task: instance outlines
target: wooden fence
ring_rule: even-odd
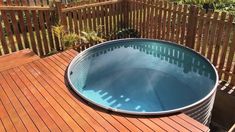
[[[141,37],[157,39],[161,39],[178,43],[189,47],[200,53],[206,57],[215,65],[219,72],[220,78],[227,81],[231,82],[231,84],[235,85],[235,26],[233,22],[234,18],[232,15],[227,14],[224,12],[220,13],[216,12],[214,13],[210,12],[206,13],[207,12],[198,8],[199,7],[184,5],[178,5],[164,1],[154,0],[129,0],[127,16],[128,16],[128,21],[127,19],[128,26],[137,30],[141,33]]]
[[[79,3],[80,5],[92,3],[96,3],[101,2],[108,1],[110,0],[0,0],[0,1],[2,5],[6,5],[25,6],[25,5],[32,6],[47,6],[53,3],[54,2],[60,2],[64,4],[68,4]]]
[[[6,54],[26,48],[30,48],[36,53],[42,56],[46,55],[54,50],[61,50],[61,45],[59,45],[58,40],[52,32],[51,26],[56,24],[56,19],[59,19],[69,32],[74,32],[79,34],[80,31],[87,29],[94,30],[100,25],[102,25],[101,31],[103,36],[110,39],[108,36],[114,32],[124,28],[131,28],[137,30],[143,38],[163,39],[185,45],[192,48],[196,51],[207,57],[216,67],[218,69],[220,77],[234,85],[235,81],[235,27],[233,23],[233,16],[223,13],[214,13],[201,10],[194,6],[178,5],[164,1],[154,0],[102,0],[96,0],[92,2],[88,2],[64,4],[58,1],[54,6],[48,6],[49,2],[46,0],[36,1],[20,0],[6,0],[6,2],[0,1],[0,37],[1,41],[0,46],[0,54]],[[92,45],[84,45],[83,49]]]

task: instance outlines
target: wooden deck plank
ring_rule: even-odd
[[[60,88],[66,92],[72,99],[76,101],[76,103],[80,103],[79,104],[82,108],[84,104],[83,103],[85,102],[81,102],[69,92],[67,88],[64,84],[63,80],[64,80],[63,76],[61,76],[62,78],[60,79],[58,78],[54,75],[52,74],[58,74],[56,70],[54,72],[53,70],[51,71],[46,68],[51,67],[51,66],[44,61],[39,62],[38,60],[36,63],[35,61],[35,66],[36,64],[39,68],[43,69],[44,72],[48,75],[53,75],[50,80],[48,79],[49,82],[51,79],[54,83],[53,84],[59,88]],[[84,108],[87,112],[87,113],[91,115],[94,119],[98,120],[98,122],[104,126],[109,130],[115,131],[114,127],[113,127],[99,115],[95,112],[90,109],[86,109],[91,107],[86,107]],[[87,116],[87,119],[89,119],[89,116]],[[52,83],[51,81],[50,83]],[[93,125],[95,125],[94,123]],[[55,83],[56,82],[58,83]]]
[[[55,97],[60,103],[62,102],[65,104],[61,104],[62,107],[67,109],[68,113],[72,113],[69,115],[72,115],[72,119],[73,117],[77,122],[84,130],[91,131],[96,128],[96,129],[100,131],[104,131],[104,128],[99,125],[97,121],[96,121],[92,118],[89,119],[88,117],[89,117],[87,113],[86,113],[81,109],[79,109],[77,105],[65,92],[60,89],[55,85],[56,83],[51,81],[51,80],[47,75],[47,74],[42,71],[36,71],[36,70],[38,67],[34,64],[31,63],[30,65],[33,69],[34,67],[35,72],[41,73],[40,78],[37,79],[41,82],[48,83],[47,89],[54,89],[54,95],[57,95],[57,97]],[[91,128],[92,126],[93,128],[93,129]],[[64,99],[59,99],[62,98]],[[60,93],[60,97],[59,95]],[[55,93],[56,92],[58,93]],[[87,115],[84,115],[85,114]]]
[[[145,124],[147,126],[148,126],[155,131],[162,132],[166,131],[164,130],[160,127],[147,118],[139,118],[139,120]]]
[[[3,124],[6,131],[13,131],[11,132],[16,131],[16,129],[12,121],[13,120],[11,120],[9,115],[4,107],[4,106],[1,100],[0,101],[1,116],[1,121]],[[2,89],[1,85],[0,84],[0,89]]]
[[[121,123],[123,123],[121,124],[129,127],[127,128],[131,131],[136,131],[134,132],[139,131],[140,131],[140,129],[134,125],[125,118],[122,117],[118,115],[112,115],[115,119]]]
[[[153,130],[144,124],[136,118],[127,117],[128,120],[136,126],[143,131],[146,131],[151,132],[152,131],[153,132]]]
[[[188,116],[184,114],[181,114],[177,115],[177,116],[191,124],[200,129],[203,131],[207,131],[205,132],[209,131],[209,128],[206,126],[205,126],[202,124],[193,119]]]
[[[0,118],[0,132],[5,132],[6,131],[3,124],[2,120]]]
[[[29,101],[32,106],[40,117],[37,117],[37,115],[34,115],[36,116],[32,118],[40,122],[42,122],[37,118],[41,118],[46,125],[50,130],[60,131],[59,127],[58,127],[50,116],[36,98],[35,96],[28,90],[32,88],[32,85],[28,85],[24,83],[21,79],[24,79],[24,77],[20,75],[18,75],[19,70],[18,68],[14,68],[14,70],[9,70],[9,72],[11,76],[16,83],[22,91],[22,92],[24,95]]]
[[[175,128],[180,131],[184,132],[188,132],[191,131],[187,129],[180,125],[176,122],[167,117],[162,117],[164,118],[160,118],[160,119],[169,125]]]
[[[1,75],[0,73],[0,80],[1,80],[0,82],[5,92],[10,100],[12,104],[19,116],[19,117],[28,131],[38,131],[37,127],[35,126],[33,122],[30,118],[25,109],[22,105],[20,101],[16,96],[16,95],[10,87],[14,87],[13,84],[10,79],[8,75],[4,72],[3,71]],[[16,91],[15,88],[14,91]]]
[[[45,89],[48,93],[49,94],[55,99],[56,99],[57,104],[59,104],[63,109],[65,111],[70,115],[71,119],[73,119],[77,124],[78,125],[84,130],[91,131],[93,131],[92,127],[83,119],[81,117],[74,109],[76,108],[71,108],[71,106],[67,104],[66,99],[65,99],[56,92],[58,90],[56,90],[52,88],[51,87],[43,78],[42,80],[41,73],[41,72],[36,69],[34,65],[30,64],[28,64],[27,67],[30,71],[31,70],[32,75],[36,78]],[[36,74],[33,74],[34,73]]]
[[[53,96],[51,95],[47,92],[46,88],[43,87],[43,84],[36,79],[39,79],[34,77],[36,76],[40,76],[34,71],[33,71],[31,67],[30,68],[27,64],[21,67],[26,71],[27,68],[27,72],[23,72],[26,73],[27,73],[27,77],[29,77],[29,78],[33,84],[37,87],[38,90],[42,95],[51,105],[56,112],[57,110],[57,112],[69,127],[73,130],[85,131],[71,118],[71,117],[57,102],[55,98],[51,97]]]
[[[101,114],[98,110],[98,112],[100,115],[101,116],[105,119],[107,120],[107,118],[109,118],[108,122],[113,122],[110,124],[116,124],[112,126],[116,127],[117,129],[124,130],[125,130],[125,127],[123,126],[117,121],[111,117],[110,116],[106,116],[104,112],[103,114],[101,111]],[[55,71],[52,73],[56,73],[57,70],[59,72],[60,70],[60,74],[56,74],[57,78],[58,77],[65,74],[64,73],[65,68],[64,70],[60,69],[60,67],[55,64],[53,60],[53,62],[48,60],[48,58],[44,58],[46,59],[44,60],[52,66],[47,65],[46,67],[48,68],[52,67],[56,69],[50,69]],[[61,81],[65,80],[63,79],[65,78],[61,78],[62,80]]]
[[[167,131],[177,131],[177,130],[167,124],[158,118],[151,118],[150,120],[157,124],[163,128]]]
[[[191,131],[195,131],[200,132],[202,131],[199,129],[187,122],[177,116],[173,116],[169,117],[169,118],[175,121],[176,122],[177,122],[183,126],[187,128],[190,128]]]
[[[38,100],[40,100],[40,104],[46,109],[47,109],[48,114],[49,114],[56,123],[59,128],[63,131],[67,131],[71,130],[65,122],[60,116],[52,107],[47,101],[40,93],[37,89],[38,89],[35,85],[31,84],[32,81],[36,81],[34,80],[30,80],[28,74],[29,74],[26,69],[22,66],[19,67],[20,71],[19,74],[20,74],[22,79],[23,77],[26,84],[27,85],[31,85],[31,88],[29,89],[34,95],[37,99]]]
[[[88,105],[87,103],[66,86],[67,83],[64,77],[69,62],[79,53],[73,50],[68,50],[45,58],[33,60],[15,67],[11,69],[0,71],[0,127],[0,131],[10,130],[13,131],[21,127],[27,130],[34,125],[36,129],[45,131],[42,129],[53,131],[72,131],[70,130],[79,131],[201,131],[209,131],[208,127],[203,125],[183,114],[161,117],[146,117],[146,118],[135,116],[127,116],[105,111],[97,107]],[[26,115],[27,119],[23,119],[23,115]],[[31,123],[31,126],[27,124],[27,122]]]
[[[35,112],[33,108],[26,98],[22,93],[20,89],[19,89],[14,81],[10,76],[8,72],[7,74],[7,71],[1,73],[3,74],[3,75],[8,82],[9,85],[11,89],[15,94],[22,106],[25,110],[27,113],[28,114],[23,117],[31,122],[27,122],[26,126],[30,126],[33,125],[32,129],[33,128],[36,129],[36,126],[39,131],[49,131],[49,129],[47,127],[38,116],[36,112]],[[27,129],[30,131],[32,130]],[[10,71],[12,71],[11,69]]]
[[[5,86],[1,86],[0,84],[0,97],[2,101],[3,105],[5,108],[11,119],[12,123],[13,123],[15,128],[18,130],[26,131],[26,129],[23,123],[19,117],[18,114],[15,109],[11,103],[10,99],[7,96],[3,88]]]
[[[26,49],[25,50],[17,51],[19,52],[14,52],[14,53],[1,56],[0,57],[0,71],[2,71],[12,68],[28,63],[34,61],[38,59],[40,59],[37,55],[30,50]]]

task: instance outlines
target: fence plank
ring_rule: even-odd
[[[44,55],[43,50],[42,44],[41,40],[42,40],[40,33],[39,27],[38,14],[36,11],[32,11],[33,20],[33,24],[36,36],[37,40],[36,38],[37,42],[37,47],[39,51],[39,55]]]
[[[159,22],[158,37],[156,38],[161,39],[166,39],[166,25],[167,13],[167,9],[168,5],[166,1],[164,1],[164,7],[162,1],[160,1],[160,5],[159,7],[160,9],[159,20],[160,18]],[[163,16],[162,15],[163,12]],[[163,21],[162,19],[163,18]]]
[[[67,30],[71,33],[75,32],[74,31],[73,20],[72,14],[73,16],[72,12],[68,12],[66,13],[68,17],[68,29],[70,30]]]
[[[175,28],[176,24],[175,26],[176,22],[176,15],[177,5],[174,4],[173,7],[173,13],[171,23],[171,30],[170,39],[173,43],[175,40]]]
[[[45,26],[44,15],[44,11],[40,11],[38,12],[39,18],[40,29],[42,36],[43,44],[42,44],[44,47],[45,54],[48,54],[49,53],[49,49],[46,33]]]
[[[104,18],[105,14],[103,6],[100,6],[101,15],[100,13],[101,20],[102,30],[104,36],[106,36],[105,27],[105,16]]]
[[[27,24],[27,28],[29,35],[31,46],[34,52],[37,53],[39,53],[37,51],[35,37],[34,36],[32,24],[31,19],[30,13],[32,12],[26,11],[25,10],[25,15]]]
[[[106,32],[105,36],[108,36],[109,32],[109,26],[108,17],[109,13],[107,9],[109,8],[107,6],[109,5],[103,5],[103,10],[105,15],[103,16],[105,19],[105,27],[104,25],[105,29],[105,34]]]
[[[114,26],[115,28],[114,21],[115,21],[114,16],[115,18],[114,6],[113,5],[109,5],[110,13],[110,21],[109,28],[110,32],[109,30],[109,36],[106,37],[110,38],[110,36],[114,31]]]
[[[148,38],[150,38],[150,34],[148,33],[150,33],[151,25],[150,20],[151,22],[151,16],[153,16],[153,13],[152,15],[150,11],[151,9],[151,5],[152,7],[151,2],[152,1],[146,1],[146,6],[147,4],[146,9],[146,17],[145,22],[146,20],[145,25],[145,30],[146,28],[145,32],[145,36]]]
[[[193,49],[195,45],[196,27],[197,29],[197,18],[199,17],[194,17],[198,15],[198,7],[194,6],[190,6],[189,15],[188,21],[189,21],[187,26],[186,45],[187,46]]]
[[[232,32],[232,29],[234,17],[235,16],[229,15],[228,21],[226,25],[225,26],[225,33],[223,38],[221,39],[223,40],[222,43],[222,49],[220,57],[219,67],[217,68],[222,69],[224,68],[224,66],[226,58],[226,56],[228,49],[230,37],[230,33]],[[219,76],[222,76],[222,72],[219,72]]]
[[[113,16],[113,23],[111,24],[113,24],[112,28],[112,32],[110,34],[111,38],[110,36],[110,39],[115,39],[115,33],[117,29],[117,17],[116,4],[113,4],[111,8],[112,8]]]
[[[183,6],[183,11],[182,16],[183,14],[181,27],[180,42],[181,44],[185,44],[185,40],[186,26],[186,21],[187,17],[186,13],[187,15],[188,6],[186,5]]]
[[[218,12],[215,12],[213,16],[213,20],[211,21],[212,23],[211,22],[211,27],[214,27],[211,29],[209,29],[209,40],[207,52],[207,57],[210,61],[212,58],[212,56],[213,52],[212,54],[214,43],[215,43],[215,39],[216,31],[218,23],[217,18],[218,20],[218,14],[219,16]]]
[[[16,46],[14,45],[16,45],[13,38],[13,34],[10,26],[9,19],[7,15],[7,12],[5,11],[1,11],[3,23],[4,23],[5,28],[7,35],[8,40],[11,46],[10,48],[12,52],[15,52],[16,50]]]
[[[138,31],[136,27],[137,25],[136,21],[137,23],[136,17],[137,19],[137,5],[136,0],[133,0],[128,3],[131,4],[132,8],[131,6],[132,12],[133,10],[131,25],[132,23],[132,29],[134,29]]]
[[[127,2],[126,6],[127,10],[129,7],[129,11],[127,12],[129,12],[128,19],[128,26],[129,28],[133,28],[132,21],[133,23],[133,6],[132,1],[127,1],[126,4]]]
[[[52,22],[50,18],[52,15],[51,11],[46,11],[45,14],[46,25],[47,29],[46,27],[48,34],[48,35],[50,46],[51,51],[54,50],[55,50],[55,48],[53,40],[52,32],[51,25],[52,27]]]
[[[97,30],[97,14],[96,7],[91,7],[91,12],[92,10],[91,14],[92,20],[93,29],[96,30]]]
[[[19,19],[18,21],[19,21],[20,30],[22,34],[23,38],[23,40],[25,48],[30,48],[29,43],[29,41],[27,35],[27,30],[26,32],[27,28],[26,27],[27,23],[26,25],[25,20],[23,16],[23,14],[24,16],[23,11],[18,11],[18,15]]]
[[[87,10],[87,16],[89,28],[90,30],[94,30],[92,25],[92,21],[91,18],[92,20],[91,11],[91,7],[88,7]]]
[[[216,33],[215,40],[216,38],[215,42],[214,55],[213,59],[213,63],[216,67],[218,62],[219,59],[218,59],[220,48],[222,46],[220,46],[222,42],[222,39],[221,39],[224,32],[224,27],[225,23],[224,22],[226,17],[226,13],[224,11],[221,15],[221,19],[220,19],[217,30],[218,30]]]
[[[8,46],[6,41],[5,34],[5,33],[2,27],[2,25],[0,22],[0,37],[1,43],[3,50],[4,54],[8,54],[9,52]]]
[[[74,32],[78,34],[79,31],[78,26],[78,22],[77,18],[78,20],[78,15],[76,10],[74,10],[73,12],[72,10],[73,18],[74,28]]]
[[[152,1],[150,1],[150,6],[151,4],[150,8],[151,6],[150,11],[150,17],[149,15],[150,19],[149,23],[150,22],[149,27],[150,29],[149,28],[150,38],[154,38],[154,28],[156,27],[156,23],[157,23],[155,19],[156,19],[155,8],[156,10],[156,3],[155,5],[156,1],[154,0]]]
[[[200,51],[202,38],[204,37],[202,37],[203,31],[202,33],[204,26],[204,16],[206,12],[204,11],[206,10],[201,10],[199,15],[198,22],[198,33],[196,47],[196,51]]]
[[[140,6],[140,17],[139,17],[140,19],[140,23],[139,28],[140,26],[140,31],[141,37],[144,37],[144,33],[142,32],[144,32],[143,28],[144,30],[143,22],[143,18],[144,12],[143,14],[144,6],[143,4],[138,5]]]
[[[141,24],[140,19],[140,13],[141,15],[140,9],[140,5],[137,1],[139,0],[136,0],[136,10],[137,8],[136,16],[137,14],[136,19],[136,28],[135,26],[136,29],[139,33],[141,36],[141,33],[140,26],[141,28],[140,24],[141,26],[140,22]]]
[[[231,82],[232,85],[235,86],[235,65],[234,63],[232,75]]]
[[[11,20],[12,24],[11,22],[13,28],[13,32],[15,36],[17,44],[18,49],[21,50],[23,49],[23,47],[20,34],[19,29],[18,22],[17,24],[16,17],[16,12],[14,11],[8,11],[10,12],[10,16]]]
[[[79,27],[80,31],[83,31],[84,30],[83,26],[82,22],[83,24],[82,17],[82,10],[80,8],[78,11],[78,17]],[[79,32],[79,34],[80,34],[80,33]]]
[[[166,26],[167,24],[166,33],[166,40],[170,40],[171,27],[171,23],[172,9],[172,3],[169,3],[168,10],[167,19]]]
[[[232,42],[230,46],[230,49],[228,54],[227,63],[225,67],[226,69],[225,70],[226,72],[230,72],[232,70],[231,67],[232,69],[233,60],[235,56],[235,32],[234,34],[235,30],[233,27],[233,31]],[[227,75],[225,75],[224,79],[227,80],[229,79],[229,76]]]
[[[147,0],[143,0],[144,3],[142,7],[143,7],[142,13],[143,13],[142,23],[143,29],[142,27],[143,33],[143,37],[146,38],[147,37],[146,34],[146,24],[145,20],[147,20],[146,17],[147,17],[147,13],[146,12],[147,8],[146,4]]]
[[[159,1],[157,0],[154,1],[155,4],[153,8],[153,12],[155,16],[154,15],[153,22],[154,23],[152,29],[153,27],[152,32],[153,30],[153,36],[151,36],[155,39],[156,39],[158,34],[157,35],[158,31],[157,29],[159,29],[159,23],[160,25],[159,18],[160,20],[159,15],[160,17],[159,12]]]
[[[178,43],[179,43],[179,39],[180,31],[181,24],[182,10],[182,5],[179,5],[178,9],[177,10],[178,14],[177,12],[177,16],[176,29],[175,33],[176,31],[176,37],[175,42]]]
[[[206,56],[204,55],[206,55],[208,40],[209,32],[210,24],[211,12],[208,12],[206,19],[207,18],[205,21],[205,23],[204,28],[205,26],[203,33],[204,31],[204,36],[202,48],[202,55]]]

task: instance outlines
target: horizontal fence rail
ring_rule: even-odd
[[[79,2],[82,6],[82,4],[97,3],[106,1],[110,1],[108,0],[0,0],[1,5],[16,5],[20,6],[22,5],[37,6],[47,6],[51,4],[52,4],[53,1],[62,2],[60,3],[66,4],[77,3]]]
[[[234,17],[226,13],[211,12],[207,12],[194,6],[176,4],[158,0],[101,0],[85,1],[77,3],[70,0],[61,0],[63,2],[51,3],[47,0],[20,0],[5,0],[7,1],[0,0],[0,40],[0,55],[8,54],[20,50],[27,48],[31,49],[36,53],[41,56],[47,55],[54,51],[64,50],[63,49],[58,39],[52,31],[52,26],[56,25],[59,20],[65,27],[67,32],[80,34],[81,31],[88,30],[99,30],[102,37],[108,40],[117,38],[115,35],[111,36],[122,29],[127,28],[137,31],[140,37],[145,38],[160,39],[175,42],[189,47],[193,49],[208,58],[217,68],[221,79],[229,82],[235,86],[235,32]],[[83,50],[93,45],[92,44],[82,45],[81,43],[78,50]]]

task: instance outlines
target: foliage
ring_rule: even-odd
[[[73,46],[78,42],[79,38],[79,36],[77,34],[73,33],[68,33],[70,34],[66,34],[64,35],[62,40],[65,47],[69,47]]]
[[[49,51],[49,53],[47,53],[47,57],[48,56],[58,53],[59,52],[55,49],[51,49],[53,50]]]
[[[89,30],[87,31],[81,31],[81,36],[80,34],[79,38],[82,42],[87,44],[88,43],[92,44],[105,41],[106,40],[101,37],[97,35],[99,34],[95,31],[91,31]]]
[[[134,29],[130,28],[124,28],[122,29],[117,31],[113,33],[112,33],[110,37],[113,38],[128,38],[126,37],[132,38],[136,38],[140,37],[139,33]]]
[[[170,0],[168,1],[175,2],[182,4],[192,4],[197,5],[207,10],[210,9],[212,9],[218,11],[225,11],[235,15],[235,0]]]
[[[57,36],[55,37],[59,37],[57,38],[61,41],[66,32],[65,33],[65,29],[64,26],[59,23],[60,24],[58,24],[54,26],[52,26],[52,29],[53,33]]]
[[[64,26],[60,24],[55,25],[57,26],[52,26],[52,30],[55,35],[59,40],[59,43],[64,47],[62,48],[67,48],[75,45],[79,39],[79,36],[77,34],[73,33],[66,33]]]
[[[82,42],[87,44],[88,43],[93,44],[101,42],[103,42],[106,40],[100,36],[102,36],[101,28],[102,30],[102,25],[98,25],[100,26],[97,26],[96,30],[92,30],[88,29],[85,30],[80,32],[80,34],[79,38]]]

